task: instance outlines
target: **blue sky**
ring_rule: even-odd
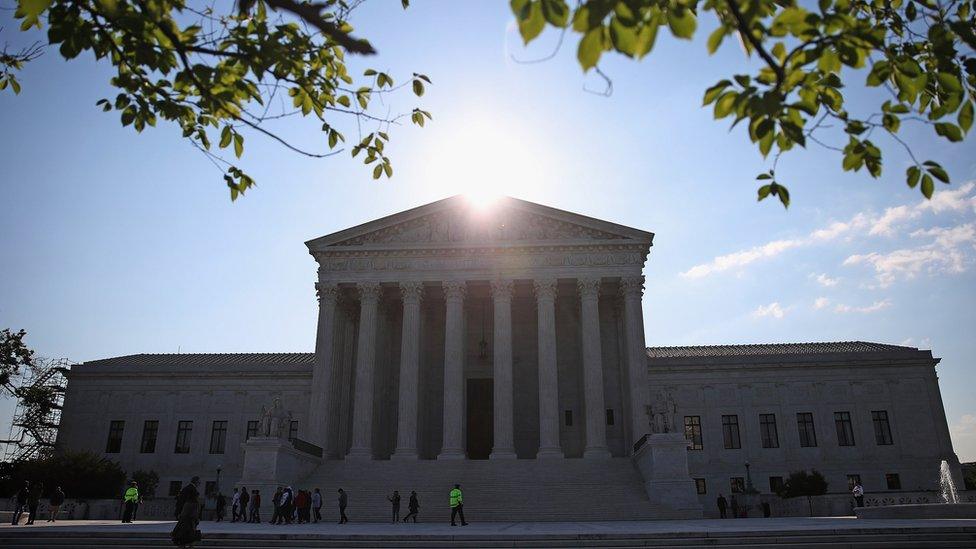
[[[244,166],[258,181],[258,188],[232,204],[215,168],[167,125],[138,135],[95,107],[97,99],[111,97],[110,70],[87,55],[67,63],[53,49],[22,72],[23,94],[0,93],[0,230],[5,242],[0,289],[0,326],[29,330],[29,342],[41,355],[81,361],[139,352],[218,352],[311,351],[315,327],[314,264],[303,241],[439,198],[487,186],[517,197],[655,232],[657,237],[646,267],[645,320],[648,345],[867,340],[923,347],[943,359],[937,371],[956,450],[962,460],[976,460],[976,402],[972,396],[976,350],[976,187],[976,139],[952,146],[910,126],[902,131],[919,156],[940,160],[955,179],[928,204],[903,184],[908,155],[884,139],[886,170],[881,179],[841,171],[836,153],[817,148],[787,154],[777,170],[792,191],[793,207],[755,202],[755,174],[769,167],[739,129],[731,132],[700,106],[703,90],[718,80],[751,67],[733,40],[709,58],[703,42],[713,24],[706,15],[695,42],[677,41],[662,33],[652,54],[640,63],[609,55],[601,65],[615,85],[611,98],[583,92],[601,83],[580,73],[571,43],[549,62],[524,66],[510,59],[546,56],[557,39],[548,32],[526,51],[514,30],[506,2],[417,2],[404,12],[397,2],[370,2],[357,12],[353,23],[381,52],[368,64],[397,76],[426,72],[434,83],[419,102],[405,95],[387,99],[392,113],[421,105],[435,116],[427,128],[394,127],[388,149],[396,170],[393,180],[373,181],[368,170],[344,155],[324,160],[302,158],[261,137],[248,134]],[[317,124],[292,118],[275,128],[317,149]],[[3,42],[24,42],[6,11],[0,13]],[[850,89],[850,104],[864,104],[874,96]],[[5,424],[12,405],[0,402],[0,418]]]

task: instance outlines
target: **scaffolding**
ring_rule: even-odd
[[[25,401],[23,397],[17,399],[7,440],[0,440],[5,447],[3,461],[10,462],[37,458],[46,451],[53,449],[55,445],[67,383],[66,375],[70,367],[70,362],[66,359],[45,361],[37,361],[34,366],[22,375],[26,378],[21,386],[24,394],[31,395],[46,393],[51,395],[50,406],[37,406]]]

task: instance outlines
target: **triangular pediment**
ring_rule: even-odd
[[[489,207],[479,208],[462,196],[456,196],[378,219],[343,231],[311,240],[306,243],[312,251],[341,248],[373,248],[466,245],[518,245],[572,243],[627,243],[640,242],[650,245],[653,234],[636,229],[509,197],[500,198]]]

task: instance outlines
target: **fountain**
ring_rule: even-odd
[[[948,462],[946,460],[942,460],[940,470],[940,485],[943,499],[946,504],[959,504],[959,497],[953,480]]]
[[[893,518],[910,519],[959,519],[976,518],[976,503],[961,503],[953,478],[951,466],[946,460],[941,460],[939,475],[939,483],[943,502],[930,504],[910,504],[856,508],[855,513],[858,519],[880,518],[889,519]]]

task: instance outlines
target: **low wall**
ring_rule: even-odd
[[[77,499],[67,499],[60,509],[58,519],[85,520],[121,520],[122,508],[122,500],[102,499],[83,500]],[[155,498],[141,503],[137,510],[137,519],[153,519],[160,520],[173,519],[175,508],[175,498]],[[38,508],[37,520],[46,520],[50,517],[49,506],[47,500],[42,500]],[[15,503],[9,499],[5,499],[0,505],[0,511],[12,511]]]
[[[772,517],[845,516],[853,516],[855,509],[855,499],[846,492],[819,496],[784,499],[774,494],[762,494],[755,496],[756,505],[745,509],[744,499],[741,494],[737,494],[742,512],[749,518],[762,517],[761,502],[769,503]],[[908,491],[865,495],[864,507],[881,507],[916,504],[935,504],[943,502],[941,493],[933,491]],[[719,514],[713,497],[705,505],[705,518],[717,518]],[[965,491],[959,493],[960,503],[976,503],[976,491]]]
[[[976,519],[976,503],[947,504],[943,503],[932,503],[928,504],[915,504],[895,505],[879,507],[863,507],[855,510],[857,518],[862,519]]]

